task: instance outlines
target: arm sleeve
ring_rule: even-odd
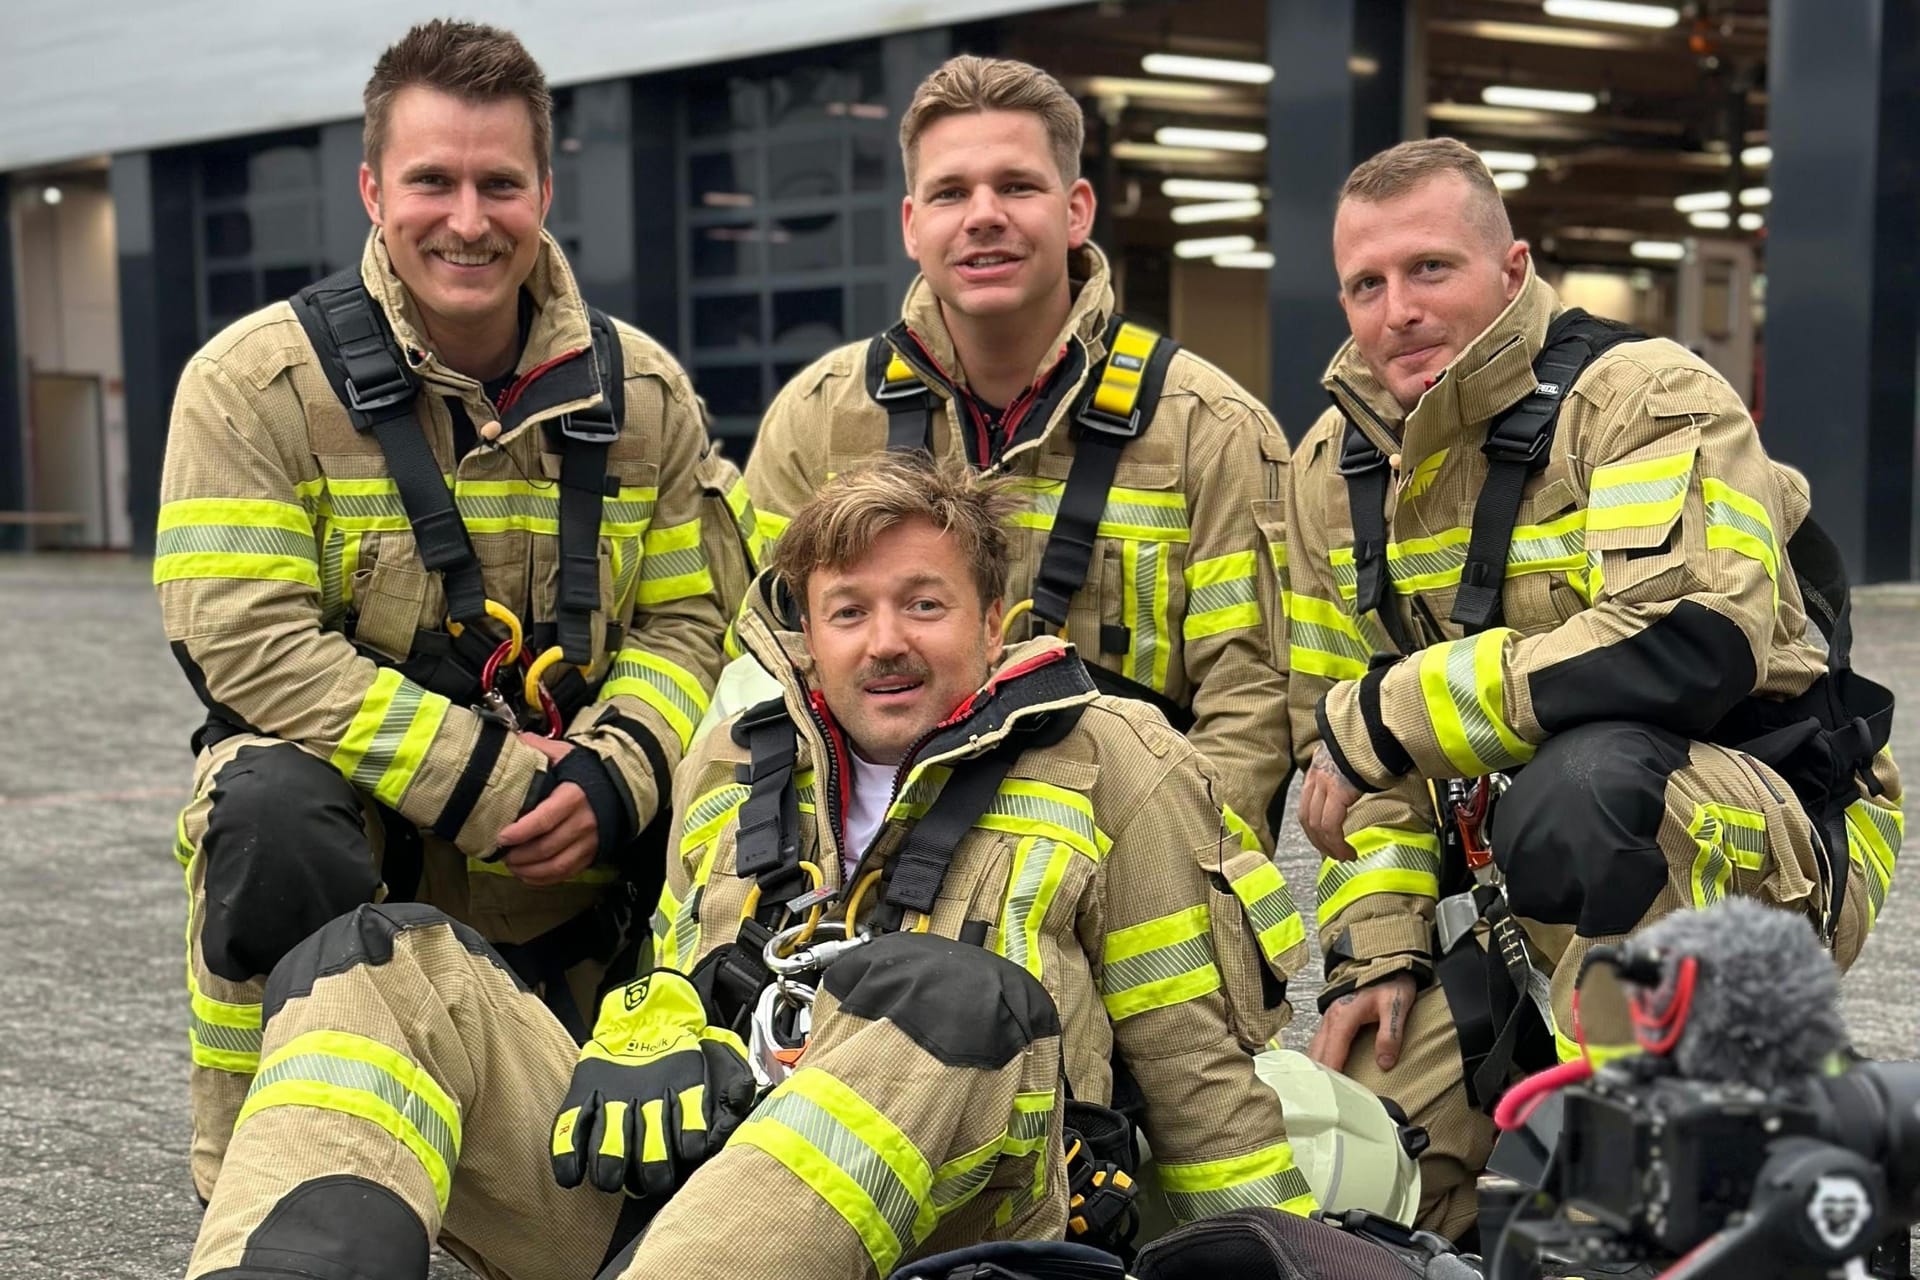
[[[813,496],[826,477],[826,441],[829,436],[824,423],[814,422],[813,400],[799,390],[797,382],[789,382],[776,396],[766,412],[745,470],[747,489],[755,513],[757,530],[768,555],[794,516]]]
[[[1636,384],[1615,394],[1587,454],[1586,572],[1577,583],[1591,606],[1551,630],[1528,637],[1506,627],[1430,647],[1386,671],[1376,690],[1357,680],[1329,689],[1320,708],[1321,727],[1353,780],[1376,790],[1407,771],[1426,777],[1474,776],[1523,764],[1548,735],[1599,719],[1636,719],[1694,739],[1706,734],[1765,677],[1778,604],[1778,501],[1767,462],[1750,419],[1729,386],[1703,369],[1647,368]]]
[[[492,853],[499,831],[518,816],[545,761],[538,752],[472,713],[360,655],[343,634],[323,628],[315,529],[321,486],[297,482],[271,437],[257,401],[205,356],[194,358],[182,376],[172,415],[158,522],[154,575],[168,639],[197,693],[215,715],[235,725],[301,745],[334,766],[351,782],[420,827],[451,840],[469,857]]]

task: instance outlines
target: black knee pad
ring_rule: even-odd
[[[215,776],[205,841],[206,910],[201,937],[207,967],[223,978],[240,982],[269,972],[293,946],[329,920],[374,897],[379,880],[363,823],[360,797],[351,784],[327,764],[290,744],[243,748]]]
[[[1572,924],[1581,936],[1595,937],[1627,932],[1637,924],[1669,879],[1668,859],[1657,845],[1668,778],[1688,760],[1688,742],[1677,735],[1639,722],[1596,722],[1550,737],[1517,776],[1494,810],[1492,837],[1494,856],[1506,877],[1508,898],[1516,914],[1548,924]]]
[[[314,1280],[426,1280],[429,1263],[429,1243],[425,1226],[416,1213],[392,1190],[358,1176],[332,1175],[302,1183],[282,1197],[248,1239],[239,1265],[210,1273],[203,1280],[285,1280],[289,1277],[310,1277]]]
[[[318,979],[364,965],[377,967],[391,961],[397,936],[416,929],[445,928],[469,953],[488,960],[520,990],[528,989],[495,949],[471,927],[454,920],[430,905],[413,903],[363,904],[333,919],[299,942],[274,968],[268,981],[263,1003],[263,1019],[270,1020],[287,1001],[310,993]]]
[[[827,968],[821,986],[837,999],[842,1010],[869,1020],[889,1019],[937,1060],[950,1065],[999,1069],[1037,1040],[1061,1035],[1057,1008],[1041,983],[1025,969],[981,947],[927,934],[893,933],[845,955]]]

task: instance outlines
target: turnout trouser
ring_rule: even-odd
[[[262,994],[267,973],[298,943],[333,918],[364,903],[393,899],[432,903],[498,945],[525,943],[590,908],[606,894],[617,873],[597,866],[572,882],[546,889],[522,885],[501,865],[476,862],[382,810],[325,761],[291,743],[237,732],[204,748],[196,764],[194,797],[178,817],[174,853],[184,868],[188,898],[187,935],[193,1129],[190,1167],[200,1197],[211,1197],[231,1130],[260,1059]],[[604,964],[589,959],[568,970],[568,993],[590,1019]]]
[[[1834,884],[1816,827],[1779,774],[1747,754],[1638,724],[1611,722],[1590,725],[1550,738],[1517,777],[1495,811],[1492,842],[1513,911],[1523,924],[1537,965],[1550,974],[1554,1041],[1562,1059],[1580,1055],[1573,1019],[1574,987],[1581,961],[1593,946],[1621,940],[1673,911],[1710,905],[1729,895],[1747,896],[1804,913],[1816,927],[1829,918]],[[1375,1032],[1371,1027],[1353,1041],[1346,1073],[1401,1105],[1432,1141],[1421,1158],[1422,1194],[1419,1225],[1456,1237],[1474,1223],[1476,1181],[1497,1136],[1490,1118],[1469,1103],[1453,1013],[1437,982],[1417,994],[1395,1066],[1383,1073],[1375,1063]],[[1858,800],[1845,812],[1846,848],[1834,851],[1846,888],[1829,942],[1837,963],[1848,968],[1859,953],[1888,889],[1902,826],[1897,792]],[[1582,1039],[1599,1058],[1633,1043],[1624,1000],[1609,974],[1595,971],[1587,978],[1580,1005]],[[1877,767],[1891,784],[1890,760]]]
[[[482,1275],[516,1280],[777,1275],[787,1280],[851,1280],[888,1274],[899,1261],[986,1239],[1060,1239],[1067,1218],[1058,1088],[1061,1072],[1058,1016],[1042,987],[1023,970],[982,949],[923,935],[891,935],[834,963],[815,1002],[812,1038],[796,1074],[762,1099],[723,1151],[697,1171],[637,1238],[645,1204],[592,1188],[559,1189],[550,1171],[549,1138],[577,1057],[572,1039],[472,930],[420,905],[363,906],[328,924],[283,959],[268,984],[261,1065],[241,1113],[187,1274],[224,1280],[422,1280],[434,1239]]]

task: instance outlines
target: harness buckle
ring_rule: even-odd
[[[1141,413],[1137,406],[1126,419],[1101,410],[1090,403],[1076,418],[1077,424],[1086,429],[1121,440],[1130,440],[1138,437],[1142,431]]]
[[[1481,450],[1491,461],[1522,463],[1531,468],[1541,461],[1551,444],[1554,434],[1545,428],[1555,419],[1564,390],[1564,383],[1540,383],[1521,403],[1494,423]]]
[[[1464,891],[1441,899],[1437,905],[1435,922],[1441,955],[1451,952],[1458,943],[1469,935],[1482,916],[1481,908],[1471,891]]]
[[[619,435],[619,424],[614,420],[605,403],[588,409],[559,416],[557,424],[558,432],[564,439],[588,445],[610,445]]]
[[[397,363],[376,387],[363,391],[350,375],[342,380],[350,409],[363,414],[382,409],[389,408],[412,399],[415,392],[414,383]]]
[[[894,382],[889,382],[883,378],[877,388],[870,393],[876,401],[884,402],[922,395],[931,396],[936,393],[916,376]]]

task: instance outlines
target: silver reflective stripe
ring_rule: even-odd
[[[1273,1207],[1312,1193],[1303,1173],[1295,1167],[1275,1174],[1225,1188],[1194,1192],[1165,1191],[1169,1208],[1177,1221],[1189,1222],[1238,1208]]]
[[[422,687],[402,679],[395,685],[390,703],[364,754],[353,769],[351,780],[371,792],[392,765],[421,705],[426,692]]]
[[[913,1194],[888,1165],[860,1136],[811,1099],[794,1090],[774,1092],[753,1113],[753,1121],[776,1121],[800,1136],[868,1193],[904,1252],[916,1244],[914,1225],[919,1210]]]
[[[442,1158],[450,1171],[458,1158],[458,1143],[437,1111],[387,1072],[367,1062],[323,1053],[298,1054],[267,1065],[257,1073],[248,1093],[257,1093],[282,1081],[311,1081],[375,1095],[405,1117]]]
[[[1131,678],[1151,688],[1155,687],[1155,663],[1158,640],[1155,610],[1161,547],[1153,543],[1139,543],[1136,547],[1135,582],[1135,615],[1132,620],[1134,649]]]

